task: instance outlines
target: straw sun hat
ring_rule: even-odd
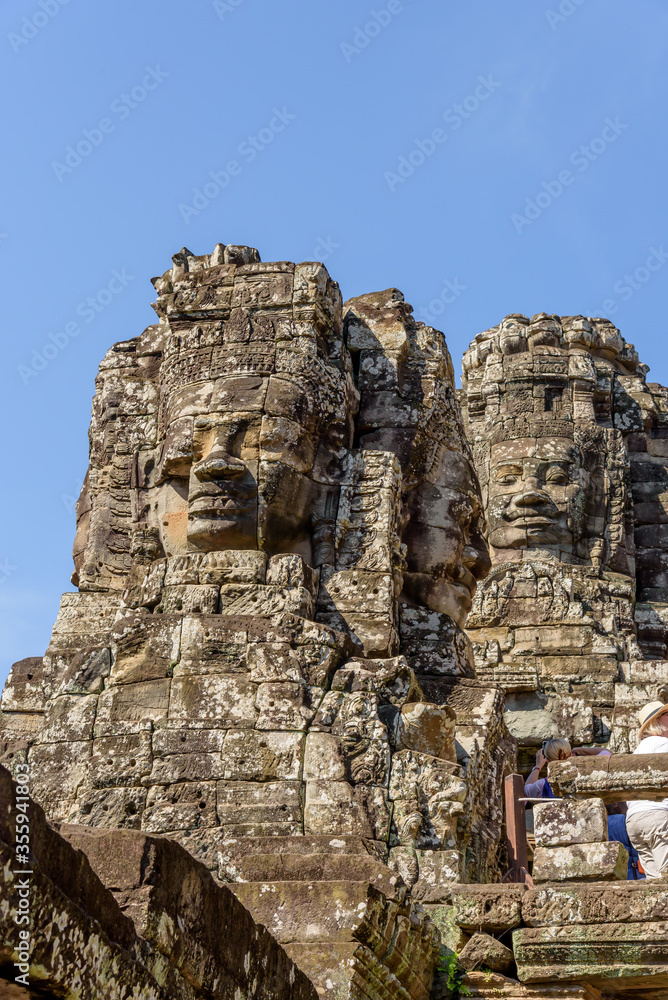
[[[639,727],[638,736],[642,737],[647,726],[655,719],[661,715],[668,712],[668,705],[660,701],[654,701],[644,706],[638,713]]]

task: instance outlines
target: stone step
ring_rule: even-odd
[[[659,879],[617,882],[594,882],[568,885],[549,883],[527,891],[522,895],[521,912],[523,923],[531,927],[547,927],[609,923],[632,923],[655,920],[665,920],[668,913],[668,882]]]
[[[343,997],[358,997],[367,1000],[385,1000],[396,997],[408,997],[412,1000],[427,1000],[430,996],[430,969],[414,969],[403,971],[398,977],[366,947],[354,941],[346,943],[331,943],[323,942],[312,944],[296,943],[285,946],[285,950],[298,967],[308,976],[320,996],[328,1000],[339,1000]]]
[[[349,995],[378,998],[396,995],[397,979],[413,1000],[427,1000],[439,948],[439,937],[435,926],[421,906],[389,900],[368,882],[339,880],[315,882],[278,881],[230,884],[230,888],[257,921],[264,924],[291,956],[298,955],[297,964],[332,997],[343,995],[336,992],[337,984],[359,980],[359,989]],[[390,992],[385,988],[390,983],[394,984]]]
[[[401,901],[406,897],[407,888],[400,876],[392,871],[382,862],[371,856],[358,854],[251,854],[229,865],[226,870],[228,874],[234,871],[234,881],[241,883],[266,882],[327,882],[336,881],[369,882],[389,899]]]
[[[384,934],[387,925],[397,908],[397,904],[386,900],[365,881],[336,880],[319,882],[282,881],[230,883],[229,888],[242,903],[281,943],[349,941],[353,932],[369,919],[381,928],[380,937]]]
[[[268,854],[325,854],[370,855],[384,862],[389,854],[386,843],[356,836],[347,835],[335,836],[303,835],[290,835],[292,836],[240,837],[228,838],[218,846],[218,850],[223,853],[225,859],[235,861],[251,854],[263,855]]]

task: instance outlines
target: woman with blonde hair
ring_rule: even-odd
[[[555,738],[544,742],[536,757],[536,765],[527,778],[525,785],[525,795],[529,798],[554,798],[555,796],[547,778],[540,778],[540,772],[547,762],[565,760],[572,756],[605,755],[611,755],[610,751],[597,747],[578,747],[572,749],[568,740],[564,738]]]
[[[657,878],[668,873],[668,798],[661,801],[638,800],[628,801],[627,820],[627,829],[631,842],[637,850],[647,878]],[[668,752],[668,704],[657,701],[644,706],[638,714],[640,725],[638,733],[640,741],[634,752],[636,754]]]

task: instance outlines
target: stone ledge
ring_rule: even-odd
[[[550,763],[548,769],[549,780],[557,796],[569,796],[580,798],[595,796],[607,803],[640,799],[658,801],[668,797],[668,753],[652,754],[618,754],[608,757],[572,757],[565,761]]]

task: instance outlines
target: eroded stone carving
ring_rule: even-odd
[[[575,742],[611,741],[614,748],[627,751],[635,746],[635,712],[648,696],[656,697],[666,682],[664,613],[661,569],[664,543],[661,531],[647,528],[648,518],[663,520],[662,494],[665,469],[658,456],[664,431],[664,389],[646,384],[647,369],[609,320],[540,315],[530,318],[514,314],[476,338],[464,358],[463,401],[487,518],[492,571],[478,591],[466,626],[473,641],[478,674],[502,684],[507,691],[506,720],[514,734],[528,750],[550,735],[565,735]]]
[[[454,878],[500,875],[501,781],[514,764],[514,744],[502,722],[503,693],[475,679],[471,644],[462,628],[477,585],[489,568],[481,495],[455,392],[452,366],[442,333],[416,322],[397,289],[342,303],[338,287],[321,264],[261,263],[255,249],[218,246],[212,255],[176,254],[173,267],[155,281],[159,322],[136,338],[113,346],[100,367],[93,406],[90,465],[78,507],[74,581],[79,593],[65,595],[45,659],[17,665],[3,697],[1,723],[7,762],[28,759],[36,798],[56,822],[169,834],[231,886],[245,880],[238,858],[248,858],[254,885],[277,883],[276,854],[303,880],[321,884],[315,902],[331,899],[331,852],[374,857],[373,884],[397,900],[368,896],[368,879],[346,890],[347,905],[368,907],[370,921],[388,918],[413,929],[379,961],[380,942],[357,954],[356,975],[378,976],[392,996],[403,997],[392,967],[412,953],[421,970],[400,988],[426,1000],[436,955],[436,930],[415,901],[436,905]],[[264,913],[272,890],[237,889],[251,910]],[[305,886],[276,895],[301,906]]]

